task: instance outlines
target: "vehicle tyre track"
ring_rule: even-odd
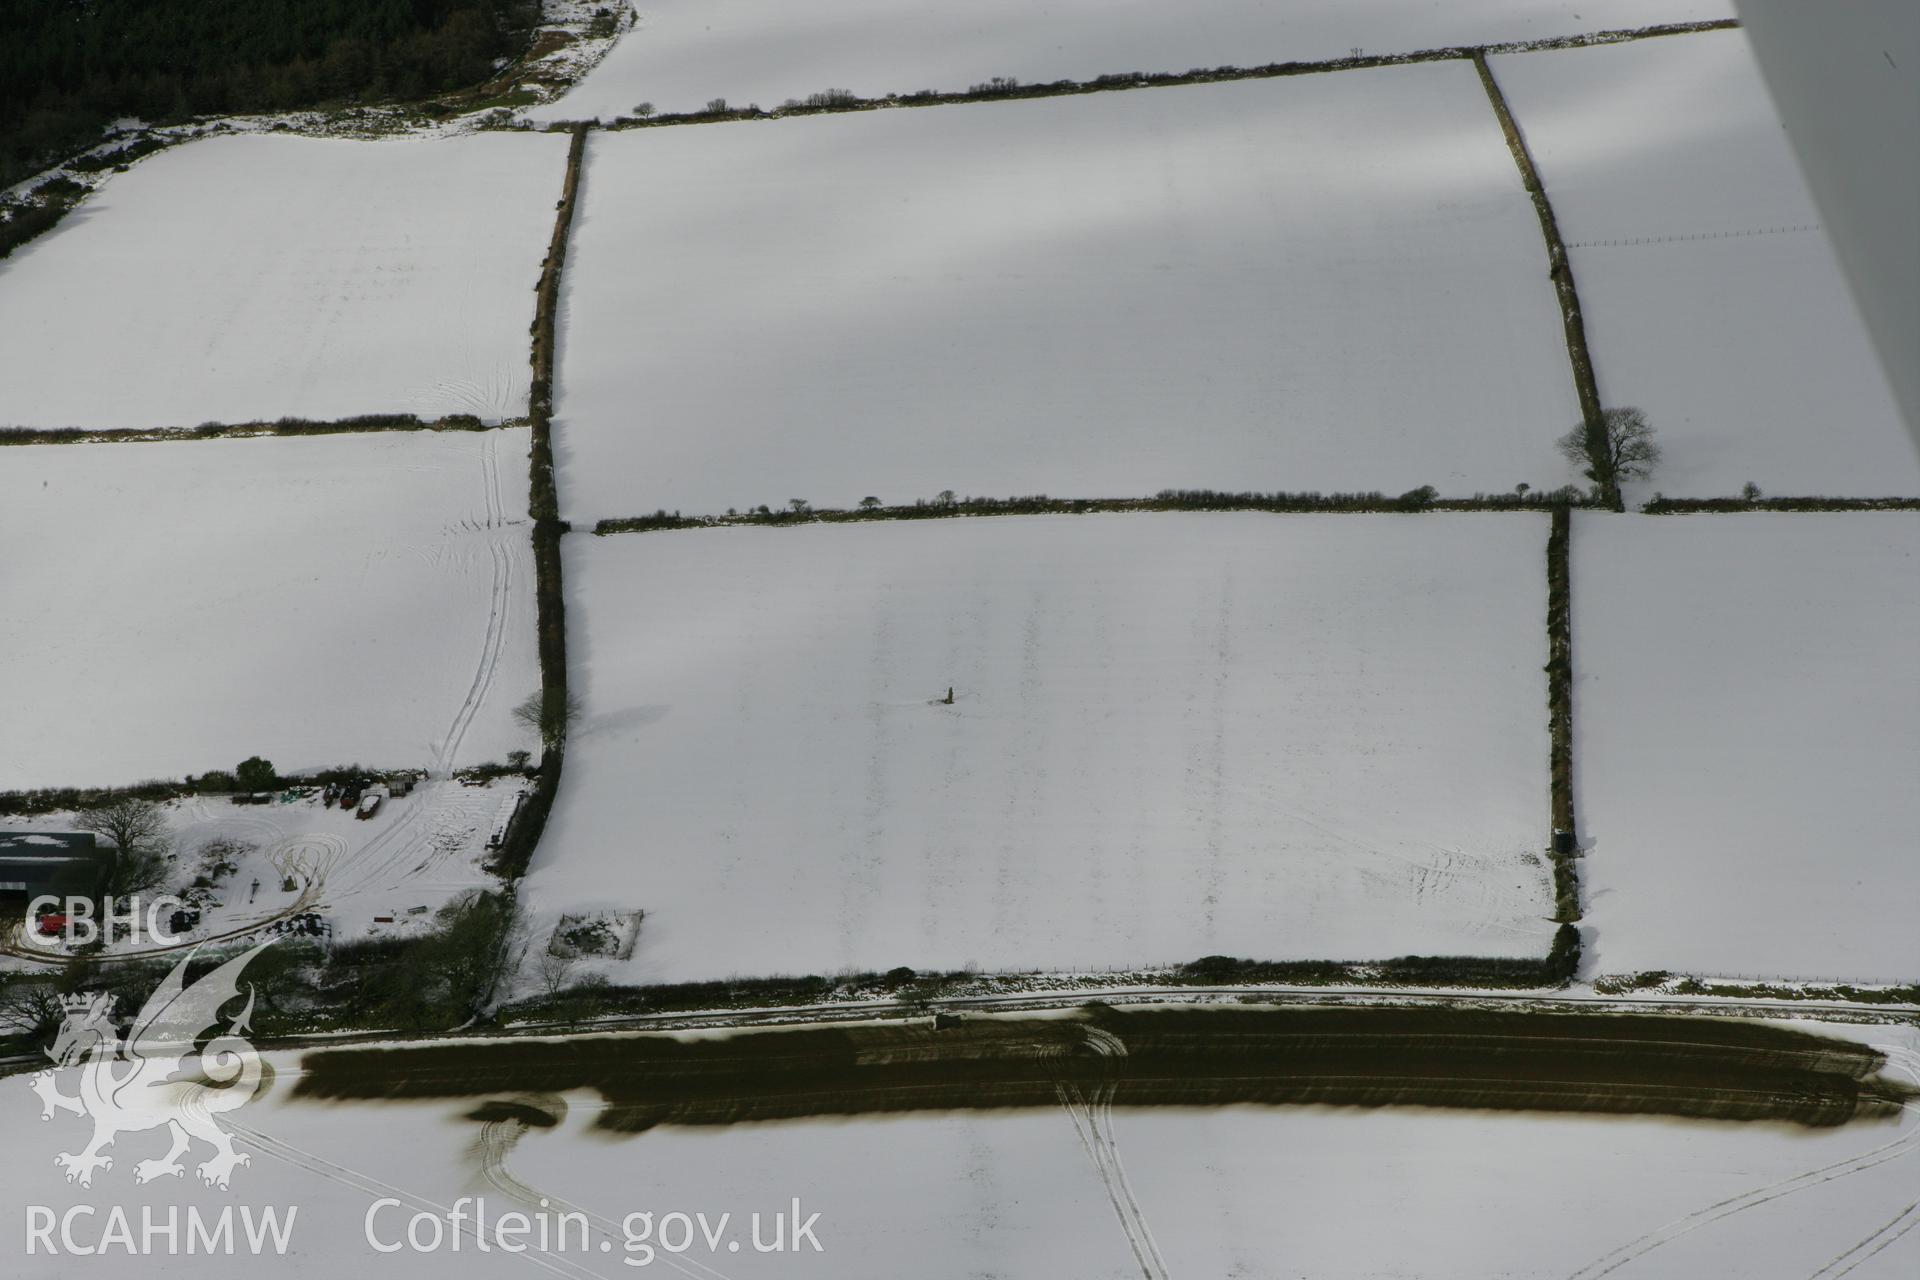
[[[1597,1280],[1686,1234],[1737,1213],[1861,1172],[1910,1154],[1920,1145],[1920,1123],[1915,1123],[1899,1138],[1848,1158],[1749,1191],[1702,1208],[1642,1236],[1589,1263],[1570,1275],[1569,1280]],[[1876,1046],[1886,1053],[1890,1065],[1897,1065],[1920,1083],[1920,1056],[1896,1047]],[[1906,1216],[1905,1212],[1839,1257],[1844,1258],[1878,1237]],[[1920,1106],[1909,1102],[1904,1109],[1920,1120]],[[1828,1274],[1824,1268],[1816,1276]]]
[[[479,663],[469,689],[446,734],[434,766],[435,776],[450,775],[465,735],[492,688],[511,615],[511,597],[513,578],[513,556],[493,533],[505,526],[504,503],[501,495],[496,440],[491,433],[482,449],[483,495],[486,507],[486,528],[489,534],[488,551],[493,564],[489,615]]]
[[[530,1207],[578,1214],[608,1239],[618,1241],[625,1240],[625,1229],[622,1225],[577,1205],[536,1189],[519,1180],[506,1168],[506,1159],[529,1128],[524,1120],[509,1118],[484,1122],[477,1148],[481,1175],[490,1186],[511,1198]],[[731,1280],[724,1273],[692,1257],[672,1253],[662,1249],[653,1256],[696,1280]]]
[[[1077,1087],[1062,1083],[1055,1086],[1056,1095],[1072,1123],[1083,1150],[1093,1165],[1144,1280],[1167,1280],[1167,1271],[1149,1232],[1140,1216],[1138,1202],[1125,1182],[1124,1172],[1115,1168],[1116,1157],[1099,1125],[1096,1108],[1109,1105],[1107,1092],[1097,1095],[1102,1101],[1090,1104]]]
[[[264,1153],[293,1167],[376,1198],[393,1198],[417,1211],[428,1213],[445,1220],[451,1207],[336,1163],[223,1116],[222,1124],[237,1136],[244,1137]],[[542,1250],[528,1243],[520,1257],[555,1274],[579,1280],[602,1280],[600,1274],[561,1255]],[[470,1219],[462,1219],[454,1224],[459,1231],[477,1241],[481,1238],[478,1228]]]
[[[1110,1083],[1098,1088],[1091,1104],[1076,1086],[1061,1080],[1054,1089],[1101,1181],[1145,1280],[1167,1280],[1169,1271],[1123,1166],[1113,1130],[1112,1108],[1115,1086]],[[1127,1046],[1120,1037],[1103,1028],[1085,1026],[1086,1046],[1097,1058],[1127,1057]]]
[[[1815,1272],[1811,1280],[1821,1280],[1830,1276],[1835,1280],[1846,1275],[1890,1246],[1920,1223],[1920,1218],[1915,1218],[1916,1212],[1920,1210],[1920,1200],[1908,1206],[1882,1227],[1835,1258]],[[1904,1221],[1905,1225],[1860,1257],[1854,1256]],[[1855,1258],[1837,1271],[1834,1267],[1848,1258]]]

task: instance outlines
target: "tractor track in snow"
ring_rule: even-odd
[[[530,1126],[518,1118],[485,1121],[476,1149],[481,1177],[493,1188],[513,1200],[534,1209],[579,1215],[608,1239],[619,1242],[626,1237],[623,1225],[583,1207],[532,1187],[517,1179],[506,1166],[506,1160]],[[654,1258],[697,1280],[730,1280],[724,1273],[690,1256],[675,1254],[662,1249],[655,1252]]]
[[[1850,1273],[1858,1266],[1876,1256],[1920,1224],[1920,1200],[1910,1204],[1886,1224],[1815,1272],[1811,1280],[1835,1280]]]
[[[1076,1085],[1057,1084],[1056,1092],[1083,1148],[1098,1175],[1144,1280],[1168,1280],[1169,1272],[1121,1162],[1112,1124],[1112,1086],[1099,1088],[1090,1102]]]
[[[414,1210],[447,1221],[452,1207],[339,1164],[223,1116],[222,1124],[235,1135],[253,1144],[259,1151],[295,1168],[376,1199],[391,1198]],[[554,1274],[581,1280],[601,1280],[601,1274],[560,1254],[538,1248],[529,1243],[519,1257]],[[456,1230],[478,1242],[481,1237],[478,1225],[467,1217],[453,1222]]]
[[[1888,1248],[1920,1224],[1920,1199],[1909,1204],[1886,1223],[1832,1259],[1811,1276],[1809,1280],[1837,1280]],[[1920,1053],[1895,1047],[1883,1047],[1890,1065],[1896,1065],[1920,1084]],[[1907,1109],[1920,1118],[1920,1107],[1910,1103]],[[1920,1134],[1920,1124],[1916,1124],[1916,1132]]]
[[[1920,1104],[1908,1103],[1904,1105],[1912,1120],[1905,1134],[1868,1151],[1715,1202],[1641,1236],[1571,1273],[1568,1280],[1599,1280],[1680,1237],[1725,1218],[1912,1154],[1920,1145]],[[1854,1256],[1877,1240],[1883,1241],[1865,1257],[1882,1250],[1920,1222],[1910,1220],[1920,1208],[1919,1201],[1819,1269],[1809,1280],[1825,1280],[1845,1274],[1866,1259]],[[1897,1046],[1874,1046],[1886,1054],[1889,1066],[1897,1066],[1920,1084],[1920,1055]],[[1881,1240],[1896,1227],[1900,1227],[1891,1238]],[[1834,1268],[1852,1258],[1842,1270]]]
[[[1124,1168],[1113,1127],[1113,1084],[1097,1086],[1090,1102],[1077,1084],[1063,1078],[1054,1085],[1056,1094],[1102,1184],[1144,1280],[1168,1280],[1169,1271]],[[1087,1048],[1097,1058],[1121,1058],[1128,1055],[1126,1041],[1105,1028],[1083,1026]]]
[[[460,747],[476,715],[492,689],[511,616],[513,557],[498,535],[506,525],[499,473],[497,439],[490,436],[482,449],[483,495],[486,506],[485,533],[492,574],[488,621],[475,674],[436,755],[432,776],[443,777],[451,773]]]

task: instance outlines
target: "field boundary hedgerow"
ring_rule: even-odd
[[[764,506],[745,512],[731,511],[724,515],[688,516],[660,509],[651,515],[600,519],[592,529],[596,535],[742,526],[783,527],[807,524],[940,519],[1008,515],[1064,515],[1174,511],[1356,514],[1442,512],[1544,512],[1591,504],[1586,496],[1570,487],[1542,493],[1478,494],[1471,498],[1440,498],[1428,485],[1393,497],[1380,492],[1230,492],[1207,490],[1164,490],[1151,497],[1065,499],[1033,494],[1000,498],[949,495],[902,504],[836,508],[800,504],[778,509]]]
[[[1601,45],[1735,28],[1740,26],[1736,18],[1609,30],[1586,34],[1482,45],[1456,45],[1390,54],[1357,54],[1340,58],[1278,62],[1245,67],[1229,65],[1171,73],[1125,72],[1104,74],[1088,80],[1064,79],[1027,85],[1010,78],[996,77],[961,91],[926,90],[866,98],[843,90],[826,90],[805,101],[792,99],[771,110],[753,104],[735,109],[719,98],[705,110],[616,117],[610,121],[562,121],[546,126],[551,131],[570,129],[585,123],[597,128],[619,130],[962,104],[984,101],[1035,99],[1107,92],[1275,78],[1479,58],[1486,55],[1543,51]]]
[[[892,997],[910,1008],[923,1008],[935,1001],[1085,988],[1111,990],[1129,987],[1256,988],[1263,985],[1363,987],[1389,990],[1410,987],[1470,990],[1552,990],[1566,987],[1579,963],[1578,930],[1562,924],[1545,957],[1405,956],[1376,961],[1293,960],[1265,961],[1214,955],[1180,965],[1078,975],[1041,972],[985,974],[973,971],[917,971],[910,968],[836,975],[772,975],[665,984],[618,985],[588,984],[506,1005],[496,1016],[501,1026],[548,1021],[586,1024],[597,1018],[653,1014],[816,1006],[836,1000]]]
[[[531,428],[530,497],[535,574],[538,652],[543,707],[565,707],[569,701],[561,541],[569,527],[560,520],[551,435],[552,389],[557,357],[557,317],[561,281],[583,168],[586,129],[574,129],[551,238],[536,294],[536,313],[531,327],[529,419]],[[551,810],[564,762],[564,730],[545,741],[533,788],[515,816],[494,862],[494,868],[507,882],[509,899],[517,899],[517,882],[526,870]],[[498,944],[504,948],[509,940],[503,935]]]
[[[1521,130],[1487,60],[1488,49],[1480,49],[1470,56],[1536,212],[1548,256],[1549,273],[1563,317],[1564,338],[1588,444],[1588,452],[1595,460],[1592,473],[1612,509],[1623,509],[1617,480],[1603,464],[1605,425],[1582,310],[1568,255],[1551,202]]]
[[[1549,853],[1554,875],[1556,921],[1568,925],[1582,918],[1577,859],[1579,854],[1573,790],[1573,716],[1570,554],[1571,512],[1563,506],[1553,512],[1546,553],[1548,586],[1547,632],[1549,656],[1545,669],[1548,687],[1552,845]]]
[[[536,290],[536,312],[529,331],[532,339],[529,414],[536,422],[536,431],[543,434],[552,412],[552,390],[556,367],[559,290],[574,216],[578,187],[583,168],[587,129],[581,125],[572,129],[561,197],[556,204],[556,218]],[[535,505],[536,519],[543,514]]]
[[[125,799],[141,799],[158,803],[198,796],[228,796],[247,793],[236,785],[230,771],[212,770],[204,774],[175,778],[153,778],[118,786],[75,786],[28,788],[0,792],[0,816],[22,817],[101,806]],[[424,781],[427,773],[419,768],[370,766],[356,763],[301,770],[298,776],[277,778],[271,792],[349,782],[389,779],[401,775]],[[451,776],[457,779],[525,776],[522,771],[500,763],[485,763],[456,770]]]
[[[305,436],[403,431],[488,431],[527,425],[524,419],[510,418],[490,423],[472,414],[452,414],[427,420],[410,413],[369,413],[330,421],[288,416],[240,423],[205,422],[190,428],[105,428],[0,426],[0,446],[158,442],[279,436]]]
[[[1868,498],[1808,497],[1675,499],[1658,495],[1640,508],[1641,513],[1659,515],[1711,514],[1757,512],[1805,513],[1810,512],[1856,512],[1920,510],[1920,498]]]

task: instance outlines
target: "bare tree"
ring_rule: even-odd
[[[1621,481],[1647,478],[1661,458],[1661,449],[1653,437],[1653,429],[1642,410],[1630,407],[1603,410],[1601,422],[1591,429],[1583,423],[1557,441],[1560,452],[1589,480],[1607,490],[1615,490]]]
[[[168,874],[167,857],[171,843],[163,810],[152,801],[126,796],[92,808],[81,810],[73,824],[79,829],[105,838],[115,846],[114,864],[108,879],[107,891],[117,897],[143,893],[163,885]]]
[[[557,997],[568,985],[578,965],[577,957],[559,954],[549,949],[539,956],[536,967],[536,971],[543,990],[549,998]]]
[[[518,722],[538,734],[545,745],[552,746],[562,742],[581,712],[580,700],[570,692],[546,689],[529,696],[514,708],[513,715]]]
[[[52,984],[37,978],[8,978],[0,987],[0,1034],[14,1035],[37,1041],[52,1032],[64,1020],[65,1012],[58,989]]]

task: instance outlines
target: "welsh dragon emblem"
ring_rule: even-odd
[[[114,1158],[103,1153],[121,1133],[167,1127],[172,1145],[162,1158],[141,1160],[133,1167],[137,1183],[184,1174],[181,1158],[198,1138],[214,1147],[212,1156],[196,1167],[202,1182],[226,1190],[234,1167],[251,1163],[215,1118],[253,1099],[263,1075],[258,1055],[245,1037],[254,1002],[250,985],[245,1005],[225,1029],[196,1050],[201,1035],[220,1028],[222,1008],[242,994],[237,977],[271,940],[224,963],[189,987],[183,977],[192,953],[180,961],[146,1001],[123,1039],[111,1021],[113,997],[105,993],[68,999],[67,1016],[48,1052],[56,1066],[38,1072],[29,1083],[41,1101],[43,1122],[60,1110],[90,1117],[95,1125],[91,1141],[80,1154],[62,1153],[54,1158],[69,1182],[90,1187],[95,1170],[111,1170]],[[79,1067],[79,1096],[66,1096],[55,1085],[60,1070]]]

